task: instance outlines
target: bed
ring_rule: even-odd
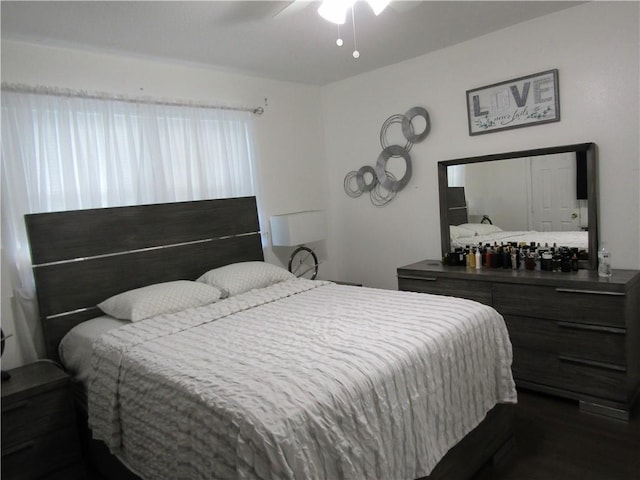
[[[388,291],[294,278],[285,270],[264,262],[254,197],[27,215],[26,220],[48,356],[65,364],[76,379],[78,409],[87,435],[86,457],[90,465],[107,478],[390,478],[468,478],[487,461],[501,456],[512,445],[513,404],[517,399],[510,369],[511,347],[502,318],[493,309],[467,300],[398,291]],[[156,299],[139,318],[116,320],[125,298],[152,291]],[[173,303],[175,298],[198,297],[199,304],[156,310],[158,303]],[[177,294],[178,286],[196,294]]]

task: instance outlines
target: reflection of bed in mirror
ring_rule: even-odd
[[[514,244],[520,246],[525,245],[566,247],[570,249],[577,249],[583,253],[581,257],[586,258],[588,250],[588,231],[581,228],[575,230],[561,231],[513,230],[506,230],[493,222],[488,214],[483,214],[479,223],[470,222],[465,192],[465,187],[448,187],[447,194],[449,209],[449,223],[450,245],[452,249],[471,247],[479,245],[501,245]]]
[[[579,144],[465,158],[439,162],[440,209],[442,253],[479,244],[536,244],[577,249],[581,252],[580,268],[595,268],[598,256],[588,253],[597,251],[596,147],[593,143]]]

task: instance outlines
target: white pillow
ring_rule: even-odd
[[[93,343],[103,334],[113,329],[118,328],[130,324],[128,321],[117,319],[110,316],[101,316],[80,323],[67,332],[59,344],[58,351],[60,359],[62,363],[68,371],[72,373],[74,380],[79,380],[86,383],[90,379],[91,365],[91,356],[93,349]]]
[[[474,236],[476,232],[461,227],[459,226],[451,225],[449,226],[450,232],[450,237],[454,239],[455,239]]]
[[[198,282],[203,282],[213,286],[221,290],[224,298],[246,292],[253,289],[266,287],[280,282],[297,278],[297,277],[287,270],[281,267],[261,261],[249,261],[236,263],[210,270],[197,279]]]
[[[197,282],[182,280],[155,284],[121,293],[101,302],[98,306],[103,312],[116,318],[133,321],[137,321],[164,313],[171,313],[215,302],[221,298],[222,292],[212,286]]]
[[[476,235],[485,235],[489,234],[503,231],[502,229],[496,226],[491,224],[473,223],[460,224],[459,227],[467,230],[471,230]]]

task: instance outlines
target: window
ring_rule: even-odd
[[[17,318],[35,316],[35,297],[23,216],[28,213],[255,195],[252,131],[252,112],[244,111],[67,95],[51,92],[24,93],[3,88],[2,95],[2,245],[4,257],[11,265],[10,276],[15,299],[26,304],[13,311],[17,330],[20,322],[30,322],[18,336],[37,329],[37,314],[34,319]],[[26,345],[25,361],[35,359],[35,346]]]
[[[254,191],[251,133],[251,114],[247,112],[88,98],[3,92],[2,104],[3,126],[3,173],[24,186],[30,197],[30,211],[44,211],[103,207],[133,204],[253,195]]]

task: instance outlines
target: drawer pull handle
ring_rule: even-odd
[[[618,365],[602,362],[577,358],[568,356],[563,356],[561,355],[557,358],[562,362],[571,363],[610,370],[621,372],[626,372],[626,367]]]
[[[556,292],[561,293],[566,293],[589,294],[599,295],[620,296],[625,296],[625,292],[610,292],[606,291],[586,290],[577,289],[559,288],[555,288]]]
[[[408,275],[401,275],[397,277],[400,279],[415,280],[430,281],[436,281],[439,279],[436,277],[424,277]]]
[[[595,325],[583,324],[571,322],[561,321],[557,322],[558,327],[577,330],[592,331],[608,333],[619,334],[623,335],[627,333],[625,328],[614,327]]]
[[[6,407],[2,409],[2,413],[4,414],[17,410],[27,407],[29,403],[29,401],[22,401]]]
[[[35,446],[35,442],[33,441],[29,441],[6,449],[2,452],[2,457],[6,457],[34,447]]]

